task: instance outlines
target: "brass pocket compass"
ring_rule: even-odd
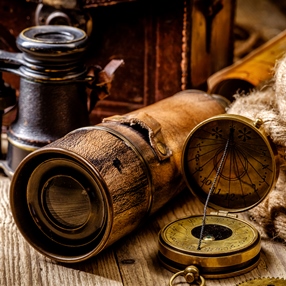
[[[249,223],[237,218],[233,213],[245,211],[259,204],[267,195],[274,186],[278,177],[278,160],[275,148],[268,139],[263,129],[263,122],[259,119],[254,122],[247,118],[239,115],[225,114],[207,119],[194,128],[187,138],[183,148],[182,161],[183,175],[189,189],[205,204],[203,215],[193,216],[176,220],[163,228],[159,234],[159,258],[168,269],[174,272],[179,271],[171,279],[170,284],[179,275],[184,275],[188,283],[187,277],[196,275],[200,285],[204,285],[203,278],[226,278],[245,273],[256,267],[259,261],[261,247],[260,242],[260,233]],[[188,271],[188,266],[193,266],[198,269],[201,276],[193,271]],[[207,214],[207,206],[217,210],[215,214]]]

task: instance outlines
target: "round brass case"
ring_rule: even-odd
[[[267,195],[274,186],[278,177],[277,158],[276,151],[264,133],[262,124],[242,116],[229,114],[223,114],[206,120],[194,128],[188,136],[183,148],[182,165],[184,178],[190,190],[204,203],[207,197],[214,179],[217,174],[219,164],[223,156],[225,146],[228,140],[229,145],[221,171],[218,177],[208,205],[214,209],[219,210],[226,210],[233,213],[245,211],[259,204]]]
[[[241,220],[229,217],[223,217],[215,215],[208,215],[206,221],[206,234],[202,242],[201,249],[197,249],[199,240],[199,236],[196,230],[201,227],[202,221],[202,216],[193,216],[174,221],[163,228],[159,235],[159,258],[168,269],[174,272],[183,269],[189,265],[195,265],[200,269],[200,273],[206,278],[228,277],[244,273],[250,270],[256,266],[259,260],[260,246],[260,235],[254,227],[247,223]],[[208,238],[212,235],[212,239]]]
[[[256,267],[259,262],[261,245],[260,233],[249,223],[236,218],[232,213],[245,211],[255,206],[264,199],[276,183],[278,176],[278,162],[276,150],[267,137],[263,129],[263,122],[259,120],[253,121],[243,116],[228,114],[224,114],[212,117],[202,122],[193,129],[188,136],[183,147],[182,158],[183,175],[188,187],[201,202],[219,211],[218,215],[192,216],[174,221],[163,228],[159,234],[159,258],[166,267],[173,272],[181,271],[191,264],[199,268],[201,275],[207,278],[225,278],[245,273]]]

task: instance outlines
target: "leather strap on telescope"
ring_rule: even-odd
[[[162,161],[168,158],[172,155],[172,151],[170,149],[166,144],[162,132],[161,128],[161,124],[154,118],[148,114],[144,112],[139,112],[135,114],[129,114],[121,116],[122,115],[116,115],[103,119],[103,122],[117,122],[121,124],[127,124],[131,126],[138,125],[143,129],[147,130],[150,144],[157,156],[160,161]]]

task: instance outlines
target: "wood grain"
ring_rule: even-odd
[[[160,263],[157,257],[157,239],[159,230],[166,224],[176,219],[189,215],[202,213],[203,206],[188,191],[184,191],[170,203],[154,215],[141,227],[130,235],[122,239],[92,259],[81,263],[69,265],[58,263],[46,258],[37,252],[23,239],[16,226],[11,215],[9,204],[9,188],[10,182],[8,178],[1,176],[0,181],[1,196],[0,203],[0,286],[52,286],[56,285],[65,286],[99,286],[167,285],[172,273],[164,268]],[[286,250],[284,244],[262,237],[262,255],[261,260],[257,268],[247,274],[227,279],[206,280],[206,286],[233,286],[248,279],[268,276],[279,277],[286,279]],[[186,283],[178,283],[184,279],[178,278],[175,285],[186,285]],[[247,217],[247,213],[242,216]]]

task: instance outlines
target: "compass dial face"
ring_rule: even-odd
[[[238,219],[230,217],[215,215],[207,215],[200,248],[198,248],[200,234],[202,227],[202,216],[198,215],[180,219],[170,223],[161,230],[159,234],[159,258],[166,267],[172,271],[178,271],[184,269],[190,265],[195,265],[199,267],[203,276],[207,278],[218,278],[229,277],[247,272],[256,267],[259,261],[261,246],[259,233],[253,226],[248,223]]]
[[[213,255],[232,254],[246,249],[257,241],[258,237],[258,233],[257,230],[245,222],[234,218],[218,216],[207,216],[206,224],[204,230],[204,234],[200,250],[198,250],[198,244],[202,222],[202,216],[192,216],[190,217],[178,220],[166,226],[162,233],[162,238],[165,243],[180,252],[196,255],[206,255],[211,257]]]
[[[184,146],[183,153],[183,173],[188,186],[201,201],[205,201],[210,190],[213,190],[208,205],[216,209],[225,209],[236,212],[245,210],[254,206],[264,199],[275,183],[277,178],[276,157],[272,147],[269,142],[266,136],[255,126],[253,121],[241,116],[228,114],[214,117],[203,122],[196,127],[189,135]]]

